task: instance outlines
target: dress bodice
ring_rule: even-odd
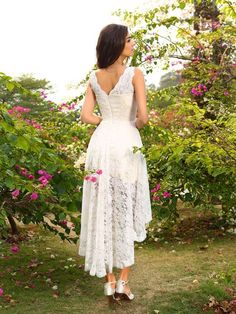
[[[91,74],[89,81],[93,90],[95,94],[96,98],[103,120],[104,121],[134,121],[136,117],[137,109],[137,105],[135,99],[134,87],[132,83],[132,79],[135,71],[135,67],[127,67],[122,74],[119,79],[117,83],[108,95],[101,87],[98,82],[97,77],[94,70]]]

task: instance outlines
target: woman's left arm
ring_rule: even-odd
[[[91,87],[91,85],[89,82],[86,91],[85,98],[84,102],[82,106],[80,118],[81,122],[85,122],[84,123],[97,125],[102,121],[102,117],[99,116],[93,113],[94,108],[96,100],[95,94],[94,93]]]

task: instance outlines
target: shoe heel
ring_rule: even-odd
[[[135,295],[130,292],[129,294],[125,293],[125,284],[128,283],[128,279],[127,281],[122,280],[118,280],[117,283],[115,291],[116,291],[116,292],[119,296],[120,297],[124,297],[129,300],[133,300]]]

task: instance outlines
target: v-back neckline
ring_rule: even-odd
[[[128,68],[129,67],[126,67],[123,72],[119,77],[119,78],[117,82],[114,86],[110,91],[109,93],[108,93],[102,89],[102,88],[98,81],[97,76],[95,72],[94,70],[94,73],[95,79],[97,84],[100,89],[107,97],[111,95],[111,94],[115,89],[118,85],[121,80],[121,79],[125,73]]]

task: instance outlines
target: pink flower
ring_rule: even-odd
[[[52,175],[51,175],[47,173],[45,173],[44,176],[47,180],[51,180],[52,179]]]
[[[91,182],[96,182],[97,180],[98,179],[94,176],[91,176],[90,179]]]
[[[14,199],[18,197],[20,193],[20,191],[21,190],[17,189],[13,191],[12,190],[11,194],[13,198]]]
[[[156,200],[160,200],[160,197],[158,196],[153,196],[153,198],[151,199]]]
[[[17,245],[13,245],[11,248],[11,252],[14,253],[18,253],[20,249]]]
[[[212,29],[216,29],[221,27],[219,26],[221,26],[219,21],[213,21],[212,24]]]
[[[232,300],[228,303],[231,304],[229,305],[236,306],[236,299]]]
[[[41,91],[40,94],[41,95],[43,99],[47,98],[47,96],[44,91]]]
[[[33,178],[34,180],[34,175],[30,174],[29,176],[28,174],[28,179],[32,180]]]
[[[42,175],[46,172],[44,170],[38,170],[38,174]]]
[[[2,296],[4,292],[2,288],[0,286],[0,298]]]
[[[150,63],[152,61],[153,57],[152,55],[147,55],[144,60],[149,62]]]
[[[66,226],[67,226],[67,220],[61,220],[60,219],[59,224]]]
[[[224,95],[227,96],[231,95],[230,94],[228,91],[224,91]]]
[[[50,182],[43,176],[44,177],[40,177],[39,180],[41,183],[41,184],[46,185]]]
[[[100,175],[103,173],[102,169],[99,169],[95,172]]]
[[[28,172],[26,169],[22,169],[21,171],[21,175],[26,176],[27,176]]]
[[[42,175],[39,179],[39,180],[43,180],[41,179],[44,178],[48,180],[52,179],[52,175],[51,175],[44,170],[38,170],[38,174]]]
[[[154,193],[158,190],[155,188],[150,191],[153,193]]]
[[[191,93],[196,96],[202,96],[203,94],[203,90],[204,92],[207,91],[207,87],[203,84],[199,84],[196,89],[194,86],[191,90]]]
[[[171,195],[172,194],[166,191],[163,192],[163,197],[166,198],[170,197]]]
[[[193,58],[193,63],[197,63],[200,62],[200,58],[197,56]]]
[[[90,176],[85,176],[85,180],[90,181]]]
[[[38,193],[37,192],[33,192],[30,196],[31,201],[32,200],[36,200],[38,197]]]
[[[42,129],[41,125],[36,123],[37,124],[33,124],[33,127],[37,129]]]
[[[29,108],[24,107],[20,106],[15,106],[12,108],[15,112],[16,111],[20,113],[26,113],[31,111],[31,109]]]
[[[159,190],[160,188],[160,184],[159,182],[156,186],[156,189]]]

